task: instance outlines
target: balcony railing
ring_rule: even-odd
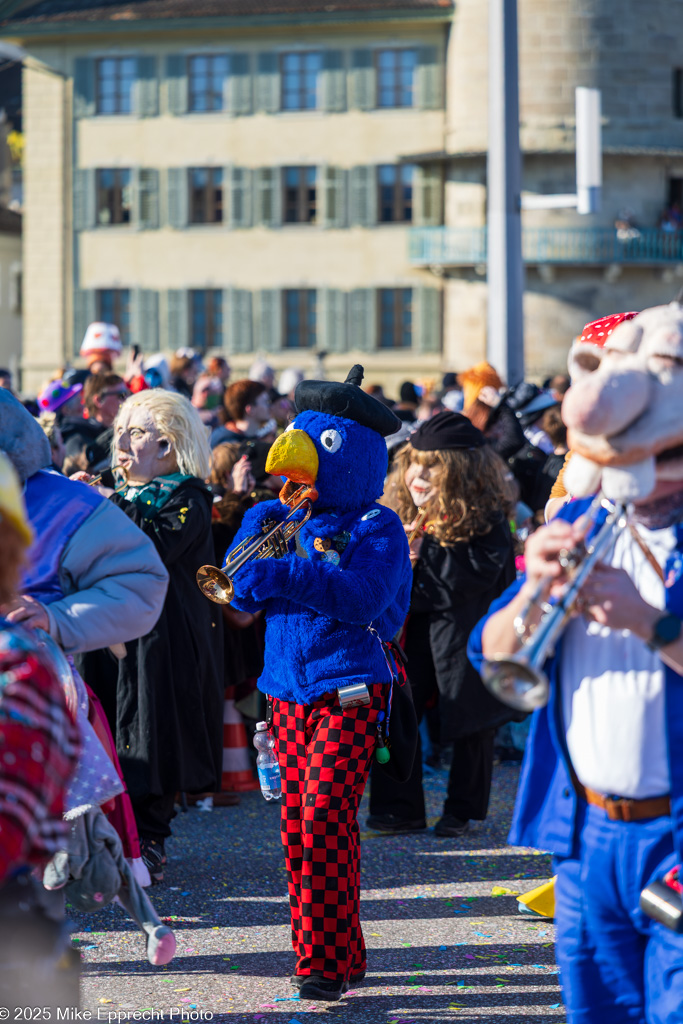
[[[620,237],[613,228],[573,228],[523,228],[523,256],[526,264],[588,265],[630,264],[637,265],[683,263],[683,232],[667,232],[652,228],[634,229],[631,237]],[[415,266],[467,266],[485,264],[487,254],[487,228],[466,228],[434,227],[411,229],[409,237],[409,260]]]

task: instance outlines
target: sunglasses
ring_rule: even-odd
[[[106,392],[101,392],[99,396],[101,399],[105,399],[109,397],[118,397],[121,401],[125,401],[129,395],[129,391],[104,391]]]

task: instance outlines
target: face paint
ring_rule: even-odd
[[[161,436],[151,413],[146,407],[134,405],[127,409],[123,409],[117,425],[115,441],[115,462],[125,470],[129,484],[137,485],[147,483],[156,477],[166,475],[177,470],[177,461],[169,441]]]
[[[427,505],[437,495],[441,471],[439,466],[425,467],[417,463],[411,463],[408,467],[405,474],[405,482],[414,504],[418,507]]]

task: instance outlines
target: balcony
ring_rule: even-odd
[[[523,228],[523,254],[525,263],[576,266],[602,266],[614,264],[649,265],[664,265],[683,262],[683,232],[668,232],[653,228],[638,229],[634,237],[621,239],[614,228],[579,228]],[[415,266],[462,267],[485,264],[487,255],[487,228],[466,228],[434,227],[411,229],[409,237],[409,261]]]

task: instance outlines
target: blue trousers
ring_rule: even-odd
[[[651,881],[662,876],[676,864],[670,818],[666,817],[630,823],[610,821],[603,810],[581,803],[576,856],[556,861],[556,943],[562,988],[570,1024],[683,1024],[683,937],[646,917],[639,909],[639,893]]]

